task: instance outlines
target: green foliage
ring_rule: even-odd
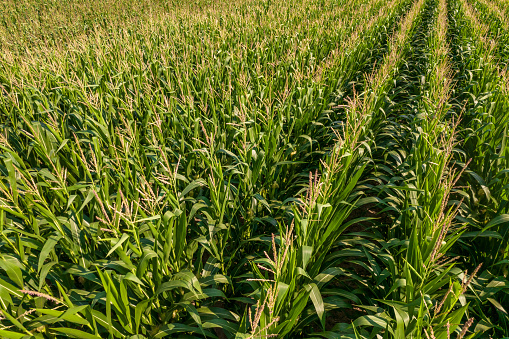
[[[509,80],[506,69],[508,29],[501,0],[496,6],[483,0],[293,0],[183,1],[75,1],[10,0],[0,4],[0,336],[7,338],[193,338],[296,338],[459,338],[508,335],[509,193]]]

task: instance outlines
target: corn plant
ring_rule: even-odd
[[[0,4],[0,332],[2,338],[146,338],[387,337],[441,338],[507,334],[508,173],[507,114],[509,81],[506,68],[508,32],[505,1],[465,0],[294,0],[174,1],[6,0]]]

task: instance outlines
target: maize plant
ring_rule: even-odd
[[[509,4],[506,0],[229,0],[139,0],[4,0],[0,5],[0,332],[2,338],[377,338],[500,338],[509,336]]]

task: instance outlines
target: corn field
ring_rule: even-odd
[[[0,338],[234,338],[416,338],[420,339],[509,338],[509,0],[136,0],[3,0],[0,11]]]

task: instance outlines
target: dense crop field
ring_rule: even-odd
[[[509,338],[509,0],[183,0],[5,0],[0,2],[0,333],[2,338],[394,338]]]

